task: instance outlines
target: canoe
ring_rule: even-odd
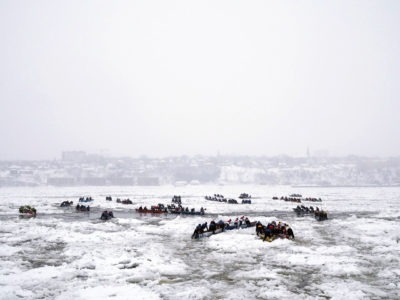
[[[92,202],[95,200],[93,199],[87,199],[89,198],[85,199],[81,198],[79,200],[80,203],[85,203]]]
[[[29,218],[36,217],[36,213],[19,213],[20,218]]]
[[[251,195],[246,193],[242,193],[238,198],[243,199],[250,199],[253,197]]]
[[[19,207],[19,213],[20,217],[28,218],[37,216],[36,215],[36,210],[35,208],[28,205],[23,206]]]
[[[307,215],[314,214],[314,211],[302,209],[299,209],[293,208],[293,211],[298,215]]]
[[[141,213],[157,214],[167,213],[167,211],[163,210],[148,210],[150,209],[145,210],[141,209],[140,211],[140,209],[136,209],[136,212]]]
[[[222,233],[224,230],[220,228],[216,229],[213,233],[213,231],[206,231],[202,233],[197,235],[196,237],[196,235],[192,235],[192,239],[198,239],[211,236],[211,235],[216,234]]]
[[[321,214],[315,214],[315,219],[318,221],[323,221],[328,219],[327,214],[326,212],[321,213],[323,214],[319,213]]]
[[[212,235],[221,233],[229,230],[242,229],[253,227],[255,226],[257,222],[255,220],[254,222],[250,222],[250,224],[243,223],[241,226],[236,225],[226,224],[224,229],[220,228],[216,229],[214,232],[209,230],[199,234],[196,236],[197,235],[192,235],[192,239],[199,239],[204,237],[208,237]]]
[[[189,211],[184,211],[170,210],[169,213],[175,214],[190,215],[204,215],[204,212],[197,211],[193,212]]]
[[[229,224],[229,225],[225,227],[225,230],[243,229],[245,228],[254,227],[256,225],[256,221],[252,221],[254,222],[250,222],[249,224],[243,223],[239,226],[234,224]]]

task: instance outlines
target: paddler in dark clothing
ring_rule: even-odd
[[[275,221],[272,221],[271,224],[273,226],[268,228],[271,230],[271,235],[277,235],[278,233],[277,229],[277,225]]]
[[[270,225],[270,224],[267,226],[263,226],[263,231],[264,237],[263,241],[267,240],[266,239],[271,237],[272,236],[272,232],[270,228],[271,228]]]
[[[208,229],[207,222],[206,222],[202,224],[201,227],[202,231],[205,232],[203,231],[208,231]]]
[[[108,217],[108,212],[107,211],[103,211],[101,217],[102,220],[108,220],[109,216]]]
[[[264,227],[261,222],[257,221],[256,226],[256,233],[257,235],[262,234],[264,229],[263,229]]]
[[[239,227],[241,227],[243,223],[243,221],[245,217],[243,216],[242,216],[239,221]]]
[[[192,235],[192,239],[196,239],[199,238],[200,233],[202,233],[201,230],[201,224],[198,224],[195,229]]]
[[[212,231],[214,234],[216,229],[216,224],[214,220],[213,219],[210,223],[209,227],[209,231]]]
[[[272,234],[274,230],[274,226],[273,223],[268,223],[268,225],[266,227],[269,231],[270,234]]]
[[[224,221],[223,220],[219,220],[217,224],[219,229],[220,227],[222,230],[223,231],[224,231],[225,225]]]
[[[293,231],[289,226],[286,231],[286,233],[288,237],[289,238],[294,239],[295,238],[294,235]]]

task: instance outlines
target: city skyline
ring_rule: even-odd
[[[354,186],[400,186],[400,157],[383,159],[351,156],[347,157],[300,157],[296,158],[284,156],[272,157],[224,156],[199,156],[191,157],[187,156],[160,158],[142,157],[138,158],[120,157],[106,157],[90,154],[81,151],[63,152],[61,159],[45,161],[0,161],[0,187],[21,186],[118,186],[157,185],[216,184],[220,185],[235,184],[289,185],[323,187],[341,186],[345,187]]]

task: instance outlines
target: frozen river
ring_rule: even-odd
[[[242,185],[228,186],[210,186],[113,187],[35,188],[0,188],[0,299],[8,299],[257,299],[400,299],[400,188],[301,188]],[[294,230],[295,240],[276,240],[272,243],[264,242],[256,237],[254,228],[230,231],[199,240],[192,240],[191,235],[196,225],[207,221],[240,217],[244,215],[264,223],[274,220],[288,222]],[[134,209],[140,205],[169,204],[173,195],[181,195],[184,207],[207,208],[205,216],[180,216],[172,215],[154,216],[137,214]],[[304,196],[322,198],[322,203],[303,202],[304,205],[318,206],[328,211],[328,220],[321,223],[310,217],[297,217],[292,210],[297,204],[278,200],[271,200],[273,196],[287,195],[298,192]],[[229,204],[206,201],[203,196],[217,193],[235,199],[244,191],[254,197],[252,204]],[[76,202],[80,196],[91,196],[95,199],[90,213],[78,213],[72,208],[60,208],[59,204],[66,199]],[[26,219],[18,217],[18,207],[27,204],[36,207],[38,214],[36,218]],[[112,209],[116,218],[106,222],[98,220],[103,209]],[[114,202],[117,197],[131,199],[135,204],[125,205]],[[113,196],[113,202],[104,200],[107,195]]]

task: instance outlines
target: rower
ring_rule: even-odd
[[[225,224],[223,220],[219,220],[217,224],[219,228],[223,229],[221,230],[224,231]]]
[[[207,222],[206,222],[202,224],[201,227],[203,231],[208,231],[208,229]]]
[[[201,224],[198,224],[195,229],[193,234],[192,235],[192,240],[193,238],[195,239],[199,238],[199,235],[202,234],[204,233],[202,232],[204,232]]]
[[[288,239],[289,238],[294,239],[295,238],[294,235],[293,230],[289,227],[288,227],[286,232],[287,232]]]
[[[102,220],[106,220],[110,217],[109,216],[107,211],[103,211],[101,217]]]
[[[258,235],[262,233],[263,233],[263,229],[264,227],[260,221],[257,221],[256,226],[256,234]]]
[[[216,224],[214,220],[213,219],[210,223],[209,227],[209,231],[212,231],[214,234],[216,229]]]

